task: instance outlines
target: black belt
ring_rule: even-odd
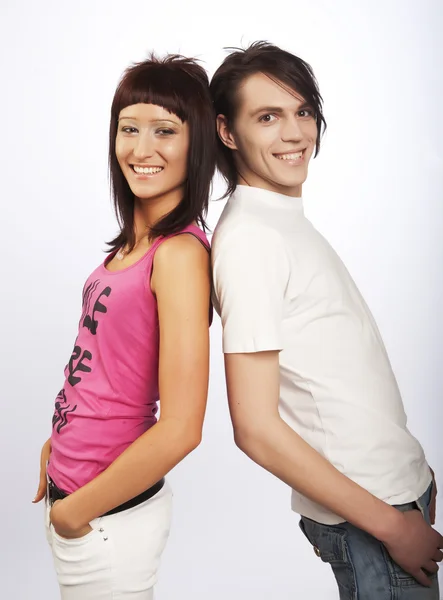
[[[120,505],[112,509],[103,515],[101,516],[108,516],[134,507],[151,498],[161,490],[165,483],[165,479],[164,477],[151,487],[135,497]],[[48,499],[51,506],[57,500],[61,500],[67,497],[69,494],[57,487],[50,477],[48,480]]]

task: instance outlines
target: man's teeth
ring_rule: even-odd
[[[141,167],[137,166],[133,166],[134,171],[138,174],[154,174],[158,173],[164,169],[161,167]]]
[[[296,160],[302,157],[303,152],[301,150],[300,152],[289,154],[276,155],[277,158],[281,160]]]

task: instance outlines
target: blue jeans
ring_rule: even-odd
[[[390,557],[382,543],[370,535],[347,522],[336,525],[323,525],[302,516],[300,523],[301,529],[314,548],[315,553],[325,562],[330,564],[338,584],[340,600],[439,600],[439,587],[437,574],[431,575],[432,585],[429,589],[421,585],[410,575],[401,569]],[[397,510],[406,511],[419,508],[429,524],[429,507],[432,489],[432,483],[423,496],[415,502],[396,506]]]

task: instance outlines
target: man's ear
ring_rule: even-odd
[[[232,150],[238,150],[234,137],[230,130],[229,130],[227,118],[224,115],[220,114],[216,117],[217,130],[219,137],[225,146]]]

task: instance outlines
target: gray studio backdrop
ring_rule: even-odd
[[[443,458],[441,448],[443,369],[442,197],[443,123],[441,115],[443,6],[440,0],[422,0],[419,4],[403,0],[263,1],[226,2],[216,5],[196,0],[156,5],[150,2],[106,0],[68,2],[20,0],[0,4],[0,28],[2,92],[0,96],[2,189],[1,196],[1,408],[0,427],[1,495],[0,598],[6,600],[56,600],[58,594],[42,523],[42,507],[30,504],[36,490],[40,447],[49,434],[54,399],[62,384],[63,370],[75,338],[84,279],[103,257],[104,242],[116,231],[107,186],[107,130],[111,99],[122,69],[152,49],[200,56],[212,73],[224,55],[222,48],[267,38],[310,61],[320,81],[329,127],[320,156],[313,162],[304,194],[307,215],[340,252],[377,318],[402,390],[412,431],[422,442],[443,489]],[[288,488],[250,462],[233,445],[225,392],[219,318],[212,327],[211,385],[203,445],[169,476],[175,492],[174,526],[164,558],[157,593],[158,600],[283,600],[303,599],[330,600],[338,597],[331,573],[317,558],[298,531],[297,516],[291,512]],[[209,221],[214,226],[224,203],[213,201]],[[443,509],[438,508],[438,527],[443,530]],[[223,189],[216,183],[214,200]]]

